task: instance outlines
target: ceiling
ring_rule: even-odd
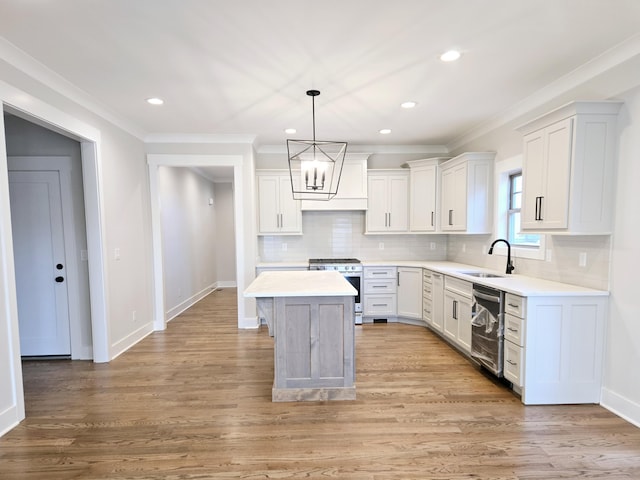
[[[618,54],[629,41],[640,37],[640,0],[315,0],[0,0],[0,34],[6,41],[3,47],[15,47],[58,75],[46,76],[51,82],[63,83],[77,98],[144,139],[170,135],[239,135],[254,140],[256,145],[284,145],[286,138],[311,139],[311,99],[304,93],[311,88],[322,91],[316,99],[316,127],[318,140],[339,140],[362,145],[449,145],[473,130],[517,107],[552,85],[606,57]],[[464,54],[457,62],[443,63],[438,55],[454,47]],[[144,99],[158,96],[166,101],[161,107],[147,104]],[[409,100],[419,102],[414,109],[400,109],[400,103]],[[627,50],[627,57],[640,57],[640,52]],[[378,133],[383,127],[393,130],[388,136]],[[294,127],[298,132],[289,136],[283,130]]]

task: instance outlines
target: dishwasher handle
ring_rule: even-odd
[[[500,303],[501,299],[500,295],[493,295],[478,291],[479,290],[473,290],[472,295],[477,298],[489,301],[498,304]]]

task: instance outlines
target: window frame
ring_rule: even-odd
[[[495,220],[494,231],[496,234],[496,238],[508,238],[508,226],[511,197],[511,189],[510,180],[512,175],[522,171],[522,163],[523,156],[520,154],[495,163],[496,197],[494,204],[495,206]],[[540,234],[540,247],[528,246],[512,245],[511,251],[513,256],[517,258],[524,258],[538,260],[545,260],[546,256],[546,235]],[[507,248],[501,243],[494,248],[494,254],[505,256],[507,255]]]

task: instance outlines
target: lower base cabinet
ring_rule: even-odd
[[[472,302],[471,298],[472,284],[468,282],[451,277],[445,276],[444,283],[444,335],[457,345],[462,350],[468,354],[471,352],[471,324]]]

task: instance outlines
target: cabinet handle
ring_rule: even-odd
[[[400,272],[397,272],[397,286],[400,286]]]
[[[373,304],[374,307],[386,307],[389,305],[387,304]]]
[[[453,211],[451,208],[448,212],[448,225],[453,225],[452,216],[453,215]]]
[[[434,223],[434,216],[435,212],[433,210],[431,213],[431,225],[432,227],[435,226]]]
[[[508,359],[507,358],[506,362],[511,365],[513,366],[517,366],[518,365],[517,363],[512,361]]]
[[[507,331],[508,329],[509,331],[517,333],[518,331],[518,329],[510,328],[512,327],[507,327]]]
[[[510,307],[518,309],[519,307],[519,305],[510,303],[508,303],[508,307],[509,305]]]
[[[453,302],[453,318],[457,320],[457,302],[455,299]]]
[[[385,272],[371,272],[372,275],[384,275],[387,273]]]
[[[541,221],[543,220],[542,215],[542,202],[544,197],[543,196],[540,196],[536,197],[535,218],[536,221]]]
[[[372,285],[371,288],[386,288],[386,286],[380,285]]]

